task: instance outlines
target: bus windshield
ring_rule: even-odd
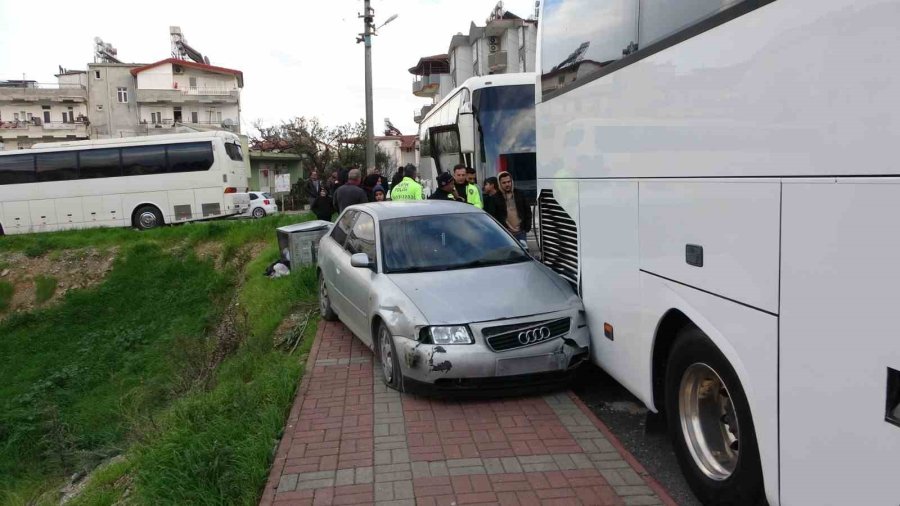
[[[510,171],[514,179],[521,182],[526,186],[534,187],[536,164],[535,155],[536,147],[534,93],[534,85],[513,85],[483,88],[473,92],[473,105],[477,116],[485,177],[496,174],[501,171]],[[533,193],[533,188],[520,188],[529,192]]]

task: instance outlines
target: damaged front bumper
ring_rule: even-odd
[[[403,337],[394,337],[404,379],[404,389],[408,391],[425,391],[436,392],[451,391],[494,392],[545,387],[552,388],[565,384],[581,364],[589,359],[590,331],[576,310],[558,313],[469,325],[475,342],[467,345],[434,345]],[[524,331],[544,322],[559,320],[569,318],[570,324],[567,331],[558,333],[541,342],[526,344],[514,340],[520,329]],[[509,338],[503,346],[498,345],[496,331],[501,327]]]

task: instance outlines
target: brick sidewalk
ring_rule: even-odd
[[[383,386],[372,353],[341,324],[321,322],[309,359],[307,371],[300,386],[260,504],[390,504],[394,505],[533,504],[622,504],[645,505],[674,504],[663,489],[570,391],[544,396],[485,401],[448,402],[400,394]]]

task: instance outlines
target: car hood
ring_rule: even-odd
[[[577,299],[573,293],[564,291],[548,272],[534,260],[515,264],[435,272],[392,274],[387,275],[421,311],[431,325],[442,324],[463,324],[513,318],[558,311],[572,308]]]

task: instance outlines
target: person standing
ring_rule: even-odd
[[[502,200],[499,188],[499,183],[497,177],[490,177],[485,180],[483,193],[484,197],[484,210],[493,217],[500,223],[505,225],[506,219],[506,214],[505,201]]]
[[[392,201],[411,201],[424,200],[424,192],[422,186],[416,181],[417,171],[415,166],[408,164],[404,169],[404,178],[391,190],[390,195]]]
[[[327,183],[325,184],[327,191],[328,189],[328,194],[333,196],[338,186],[337,181],[337,176],[336,171],[333,170],[329,176]]]
[[[443,172],[437,176],[437,181],[438,189],[433,192],[429,198],[429,200],[439,200],[458,201],[454,194],[454,178],[447,172]]]
[[[504,224],[509,231],[520,241],[526,240],[527,234],[531,228],[531,209],[524,194],[519,190],[514,188],[514,182],[511,176],[508,172],[504,171],[499,174],[498,179],[500,186],[501,197],[505,208],[506,216]]]
[[[344,209],[349,206],[368,202],[368,197],[365,191],[360,187],[361,179],[361,172],[357,169],[353,169],[348,172],[347,183],[342,185],[335,191],[334,198],[334,203],[338,213],[343,212]]]
[[[312,206],[315,201],[318,197],[320,192],[324,187],[319,179],[319,175],[316,170],[312,170],[306,185],[305,191],[309,205]]]
[[[471,204],[481,209],[483,206],[478,188],[473,184],[469,184],[468,180],[467,169],[465,165],[459,164],[454,167],[453,175],[454,179],[454,190],[459,201]]]
[[[370,169],[370,171],[363,181],[362,187],[366,191],[370,198],[370,202],[374,200],[374,195],[373,191],[376,186],[383,185],[384,182],[379,169],[377,167]]]
[[[319,191],[319,196],[315,199],[311,205],[311,210],[319,220],[330,221],[332,216],[334,213],[334,207],[332,198],[330,197],[326,188],[322,187]]]
[[[375,202],[381,202],[386,200],[386,193],[383,186],[379,184],[373,188],[373,198]]]
[[[482,204],[481,208],[483,209],[484,201],[484,197],[482,189],[478,184],[477,177],[475,168],[470,167],[466,167],[467,180],[468,184],[474,186],[478,190],[479,194],[479,200]]]
[[[389,193],[401,182],[404,176],[404,167],[400,166],[395,173],[392,178],[388,190]]]

